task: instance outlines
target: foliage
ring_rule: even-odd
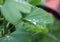
[[[31,0],[4,0],[6,1],[1,0],[0,3],[0,7],[1,5],[0,10],[0,35],[1,39],[0,37],[0,42],[44,42],[45,40],[49,42],[48,40],[45,39],[48,39],[49,36],[50,37],[52,38],[57,41],[55,38],[56,37],[48,32],[52,30],[50,27],[53,27],[50,25],[53,25],[54,21],[53,17],[50,16],[47,12],[40,8],[36,7],[36,5],[40,4],[40,1],[42,0],[35,0],[37,1]],[[49,39],[50,40],[50,38]]]

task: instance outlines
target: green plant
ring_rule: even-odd
[[[0,37],[0,42],[40,42],[44,36],[49,34],[48,31],[49,33],[48,25],[52,24],[54,21],[54,20],[47,12],[40,8],[39,8],[35,6],[41,3],[38,1],[42,1],[40,0],[35,0],[37,1],[31,0],[4,0],[6,1],[0,0],[0,7],[1,5],[0,10],[0,14],[1,12],[0,17],[0,35],[1,39]]]

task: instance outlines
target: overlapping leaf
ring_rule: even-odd
[[[22,17],[20,12],[27,13],[29,13],[31,10],[30,4],[26,3],[28,2],[21,1],[20,3],[20,0],[17,1],[17,2],[14,0],[6,0],[6,1],[2,8],[1,9],[1,10],[3,14],[3,15],[6,19],[7,20],[11,23],[15,25],[16,24],[19,22]]]
[[[49,16],[49,14],[42,9],[37,8],[35,7],[31,13],[26,17],[25,16],[25,20],[29,21],[35,25],[36,26],[42,29],[46,28],[46,25],[52,23],[53,23],[53,18]]]

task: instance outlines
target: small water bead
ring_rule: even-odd
[[[36,22],[32,22],[35,24],[36,24]]]
[[[38,21],[39,20],[33,19],[31,20],[30,18],[29,21],[36,25]]]

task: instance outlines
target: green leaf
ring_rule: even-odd
[[[2,37],[3,31],[2,33],[3,27],[4,26],[0,24],[0,37]]]
[[[23,22],[20,22],[19,24],[15,25],[16,31],[13,32],[13,33],[12,32],[10,36],[12,36],[13,38],[15,38],[13,39],[14,40],[14,39],[17,40],[18,42],[31,42],[32,39],[32,36],[31,33],[25,31],[23,27]],[[12,42],[12,40],[10,42]],[[17,42],[15,41],[15,42]],[[13,42],[14,42],[14,41]]]
[[[32,40],[32,34],[31,33],[24,30],[22,26],[24,24],[22,22],[20,23],[15,26],[16,29],[17,30],[12,33],[10,34],[12,35],[6,35],[5,37],[1,38],[0,37],[0,42],[31,42]]]
[[[20,12],[12,6],[11,6],[7,3],[5,3],[3,7],[2,6],[1,10],[3,14],[3,15],[6,19],[7,20],[11,23],[15,25],[15,24],[19,23],[19,22],[22,17]]]
[[[42,9],[41,8],[37,8],[35,7],[31,13],[26,17],[24,19],[32,23],[38,27],[42,29],[45,29],[47,25],[48,24],[49,24],[53,23],[53,19],[50,15],[49,17],[49,14]]]
[[[41,33],[43,31],[38,27],[36,26],[31,23],[27,22],[24,22],[24,29],[27,31],[34,33]]]
[[[8,2],[8,4],[14,7],[18,10],[22,12],[23,13],[30,13],[31,9],[32,4],[31,6],[28,2],[21,0],[16,0],[18,1],[14,0],[8,0],[5,2]]]
[[[5,19],[0,17],[0,21],[3,20]]]
[[[42,0],[27,0],[30,4],[35,5],[39,5],[41,1]]]
[[[3,0],[0,0],[0,5],[3,4]]]
[[[49,34],[45,36],[42,38],[43,39],[38,41],[41,42],[39,41],[43,42],[59,42],[58,38],[54,35],[53,34]]]
[[[32,38],[32,35],[28,32],[20,30],[19,32],[19,30],[14,32],[10,35],[16,38],[17,41],[18,39],[18,42],[31,42]]]
[[[20,21],[16,26],[15,24],[16,31],[19,31],[23,29],[24,28],[23,23],[23,21]]]

